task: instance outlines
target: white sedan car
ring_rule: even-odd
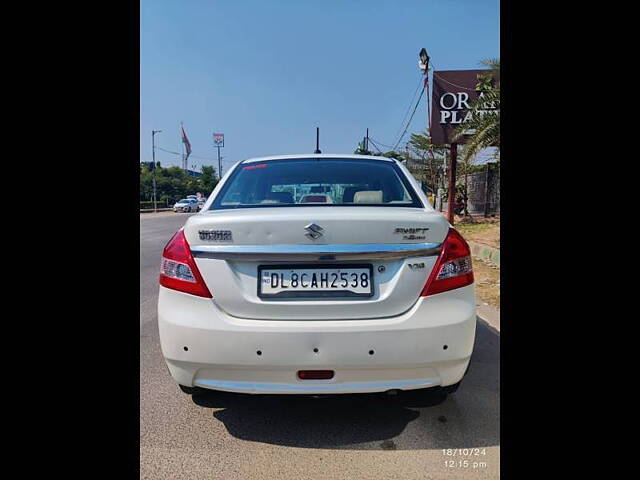
[[[318,154],[259,158],[238,162],[216,187],[201,212],[189,218],[165,247],[161,264],[158,317],[161,348],[172,377],[184,392],[191,393],[197,388],[234,392],[266,394],[327,394],[381,392],[437,388],[450,393],[456,390],[467,370],[473,349],[476,326],[476,307],[470,247],[441,214],[433,210],[414,177],[396,160],[374,156]],[[307,202],[313,188],[330,186],[327,202]]]
[[[175,203],[173,207],[173,212],[196,212],[199,210],[198,205],[198,201],[193,198],[185,198],[187,199],[182,199]]]

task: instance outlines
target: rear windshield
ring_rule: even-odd
[[[268,207],[322,206],[355,206],[424,207],[404,175],[394,162],[375,160],[315,158],[289,160],[272,160],[261,163],[240,164],[234,171],[211,206],[210,209],[222,209]]]

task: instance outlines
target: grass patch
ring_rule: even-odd
[[[500,249],[500,221],[483,222],[479,221],[477,222],[461,222],[456,224],[455,227],[462,235],[466,240],[491,246]]]

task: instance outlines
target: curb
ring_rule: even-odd
[[[481,244],[469,241],[468,243],[471,249],[472,255],[479,258],[483,260],[494,264],[500,267],[500,250],[496,248]]]
[[[141,208],[140,213],[154,213],[154,210],[152,209],[142,209]],[[174,210],[171,208],[159,208],[155,211],[160,212],[165,211],[169,211]]]

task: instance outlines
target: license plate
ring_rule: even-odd
[[[258,267],[258,296],[263,298],[268,297],[288,298],[295,297],[371,297],[374,293],[373,284],[373,270],[372,265],[364,264],[356,265],[335,265],[331,266],[317,265],[264,265]]]

